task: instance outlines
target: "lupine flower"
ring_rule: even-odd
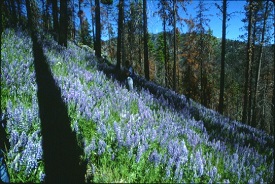
[[[196,165],[197,169],[197,173],[199,177],[203,175],[204,171],[204,166],[203,159],[201,153],[201,151],[197,151],[195,157]]]
[[[179,183],[182,181],[183,175],[183,171],[182,170],[178,170],[180,171],[176,172],[175,176],[177,180],[178,184]],[[177,167],[177,169],[178,169],[178,168]]]
[[[111,156],[112,161],[116,160],[115,159],[115,154],[113,152]]]
[[[12,130],[10,133],[10,137],[9,142],[10,142],[10,146],[13,147],[16,145],[19,139],[19,134],[16,130]]]
[[[113,124],[115,133],[116,135],[116,139],[118,143],[118,145],[119,147],[123,145],[122,140],[123,142],[121,135],[122,137],[121,132],[121,130],[117,123],[118,122],[114,122]]]
[[[96,148],[96,143],[94,139],[92,139],[91,143],[87,145],[85,145],[84,151],[88,158],[89,158],[91,154],[95,149],[96,151],[97,146]]]
[[[22,132],[19,139],[19,146],[21,147],[25,147],[27,145],[28,141],[28,137],[26,133],[24,132]]]
[[[106,144],[104,140],[99,140],[98,145],[98,155],[102,155],[105,151],[106,148]]]
[[[130,129],[126,134],[125,146],[126,145],[129,149],[131,147],[132,143],[131,137],[131,133],[132,133]]]
[[[103,122],[99,122],[97,127],[97,131],[99,134],[100,135],[103,137],[106,137],[107,133],[107,130],[105,124]]]
[[[161,160],[161,155],[159,154],[158,153],[155,149],[150,155],[149,157],[149,161],[153,162],[155,165],[156,166],[158,166],[160,164]]]
[[[171,170],[170,172],[171,168],[172,167],[166,167],[166,178],[170,178],[171,174]]]
[[[138,146],[139,142],[140,142],[140,138],[139,133],[137,130],[134,135],[132,140],[133,142],[133,146]]]
[[[45,181],[45,177],[46,177],[45,173],[41,172],[40,172],[39,176],[39,180],[40,182],[44,182]]]
[[[143,144],[139,144],[137,152],[136,161],[138,163],[140,161],[141,157],[145,150],[145,148]]]
[[[223,183],[229,184],[230,182],[230,180],[229,179],[225,179],[224,178]]]
[[[214,166],[210,169],[209,174],[210,178],[213,182],[215,179],[215,177],[217,173],[217,168]]]
[[[73,130],[76,132],[80,131],[79,130],[78,123],[79,122],[75,121],[73,123]]]
[[[27,164],[25,172],[28,177],[33,171],[34,170],[38,167],[38,164],[36,159],[30,157],[27,163]]]

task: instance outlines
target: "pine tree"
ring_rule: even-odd
[[[219,106],[218,111],[222,114],[223,114],[224,102],[224,85],[225,67],[225,63],[226,39],[226,29],[227,11],[227,0],[223,0],[222,15],[223,13],[222,26],[222,39],[221,56],[221,65],[220,82],[220,87],[219,102]]]
[[[163,48],[165,72],[165,86],[168,87],[169,85],[168,78],[169,72],[168,65],[168,61],[169,55],[167,43],[167,32],[166,27],[168,20],[168,14],[170,13],[169,10],[170,10],[168,1],[164,0],[162,0],[158,3],[159,9],[158,14],[159,14],[163,22],[162,24],[163,28],[163,38],[164,44]]]
[[[173,69],[173,90],[176,91],[176,74],[177,68],[176,70],[177,63],[176,65],[177,59],[176,59],[177,57],[177,44],[176,39],[177,41],[176,36],[176,16],[177,12],[176,14],[177,10],[176,5],[176,0],[173,0],[173,19],[174,35],[174,55],[173,60],[174,58]]]
[[[53,30],[54,40],[57,41],[59,40],[58,36],[59,32],[58,33],[59,28],[58,13],[58,5],[57,0],[52,0],[52,6],[53,22]]]
[[[161,85],[165,85],[165,75],[163,75],[165,72],[165,58],[163,50],[164,50],[164,41],[163,34],[159,34],[156,41],[156,49],[155,56],[157,63],[157,69],[156,73],[158,81]]]
[[[244,97],[243,111],[242,118],[242,122],[246,124],[249,124],[248,120],[249,102],[249,98],[251,94],[250,87],[251,83],[251,73],[252,55],[253,55],[252,51],[252,35],[253,17],[254,7],[254,3],[253,1],[249,1],[248,10],[248,33],[247,48],[246,59],[247,59],[246,63],[245,78]]]
[[[260,46],[259,51],[258,62],[256,68],[255,82],[254,93],[253,103],[252,118],[251,123],[253,127],[257,127],[257,119],[258,103],[259,85],[261,70],[262,64],[263,50],[265,39],[266,30],[267,22],[268,15],[270,10],[269,9],[269,1],[266,1],[265,4],[262,4],[264,8],[263,13],[263,17],[261,17],[261,20],[263,20],[262,26],[263,27],[258,30],[261,30]],[[256,30],[255,27],[254,29]]]
[[[67,47],[67,43],[68,27],[68,5],[67,0],[61,0],[60,5],[60,18],[59,23],[60,21],[59,32],[59,38],[58,42],[60,46],[61,45],[65,47]]]
[[[99,58],[101,58],[101,30],[100,15],[100,2],[99,0],[95,0],[95,11],[96,27],[96,38],[95,51],[95,55]]]
[[[117,46],[117,61],[116,68],[120,70],[121,66],[122,56],[122,52],[125,52],[122,49],[123,32],[124,26],[124,0],[119,0],[119,4],[118,6],[119,10],[118,21],[118,29]]]
[[[144,42],[144,68],[145,78],[148,80],[150,80],[149,62],[148,53],[148,36],[147,19],[147,1],[145,0],[143,0],[143,24],[144,28],[143,26],[144,32],[143,30]]]

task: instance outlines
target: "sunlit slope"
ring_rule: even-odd
[[[187,103],[184,96],[180,96],[168,90],[158,97],[153,96],[148,90],[140,90],[128,91],[126,87],[114,80],[108,79],[102,72],[97,70],[95,58],[89,53],[72,44],[66,49],[59,47],[55,42],[43,40],[43,47],[56,82],[61,89],[62,97],[68,106],[72,130],[77,134],[78,140],[85,153],[82,158],[88,162],[86,177],[87,181],[102,182],[223,182],[241,183],[271,182],[273,175],[273,146],[274,138],[258,130],[223,117],[214,111],[207,109],[192,101]],[[7,156],[7,162],[11,175],[12,181],[41,181],[44,176],[40,129],[34,72],[32,64],[31,41],[27,36],[19,32],[5,31],[2,36],[1,54],[3,77],[3,93],[2,98],[9,114],[8,131],[11,148]],[[162,92],[162,88],[152,83],[144,82],[144,86]],[[182,100],[182,108],[176,110],[174,100]],[[26,66],[31,69],[27,72],[23,72]],[[31,149],[34,144],[36,149]]]

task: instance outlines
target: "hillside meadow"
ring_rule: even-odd
[[[106,76],[102,71],[98,70],[98,63],[93,54],[77,46],[70,42],[67,49],[61,47],[48,36],[44,36],[40,40],[53,76],[62,93],[62,98],[66,104],[71,122],[71,130],[76,134],[78,143],[84,149],[81,159],[87,163],[87,169],[85,177],[86,182],[128,182],[215,183],[219,182],[228,183],[272,183],[274,170],[274,137],[259,130],[222,116],[212,110],[208,109],[193,101],[187,101],[183,95],[179,95],[167,89],[162,95],[163,88],[151,82],[144,82],[144,87],[134,87],[133,91],[129,91],[124,84]],[[31,38],[23,31],[6,29],[1,36],[2,86],[2,107],[8,117],[7,130],[10,148],[5,156],[10,176],[11,182],[43,182],[47,176],[44,170],[43,149],[37,95],[37,88],[33,58]],[[177,99],[183,105],[177,108],[173,99]],[[159,95],[153,95],[149,89],[155,89]]]

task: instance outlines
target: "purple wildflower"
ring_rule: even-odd
[[[171,168],[167,166],[166,169],[166,178],[170,178],[171,174],[171,170],[170,172]]]
[[[153,162],[155,165],[156,166],[158,166],[160,164],[161,160],[161,155],[159,154],[158,153],[155,149],[150,155],[149,157],[149,161]]]
[[[113,125],[116,136],[116,140],[117,140],[119,148],[121,145],[122,147],[123,142],[122,144],[121,130],[116,121],[115,123],[114,121]]]
[[[138,131],[136,131],[134,136],[133,137],[133,146],[137,146],[138,145],[140,140],[140,136]]]
[[[217,173],[217,169],[214,165],[209,171],[209,175],[212,181],[213,179],[213,182]]]
[[[138,163],[140,161],[141,157],[145,150],[145,148],[143,144],[139,144],[137,152],[136,161]]]
[[[98,145],[98,155],[102,155],[105,151],[107,145],[106,144],[104,140],[99,140]]]
[[[19,139],[19,135],[17,131],[16,130],[12,130],[10,134],[10,140],[9,138],[10,146],[13,147],[17,144],[17,143]]]
[[[204,171],[204,165],[202,156],[201,151],[198,150],[196,153],[195,157],[196,165],[197,171],[196,169],[197,173],[197,174],[199,177],[203,175]]]
[[[27,164],[25,172],[28,177],[38,166],[37,160],[31,157],[30,157],[28,161],[27,160]]]
[[[107,133],[107,130],[105,124],[103,122],[99,122],[97,127],[97,131],[99,134],[100,135],[103,137],[106,137]]]
[[[45,177],[46,177],[45,173],[41,172],[40,171],[39,178],[40,182],[44,182],[45,181]]]
[[[85,146],[84,151],[88,158],[91,154],[91,151],[92,153],[95,149],[96,151],[96,143],[94,139],[92,139],[91,143],[89,145]]]

